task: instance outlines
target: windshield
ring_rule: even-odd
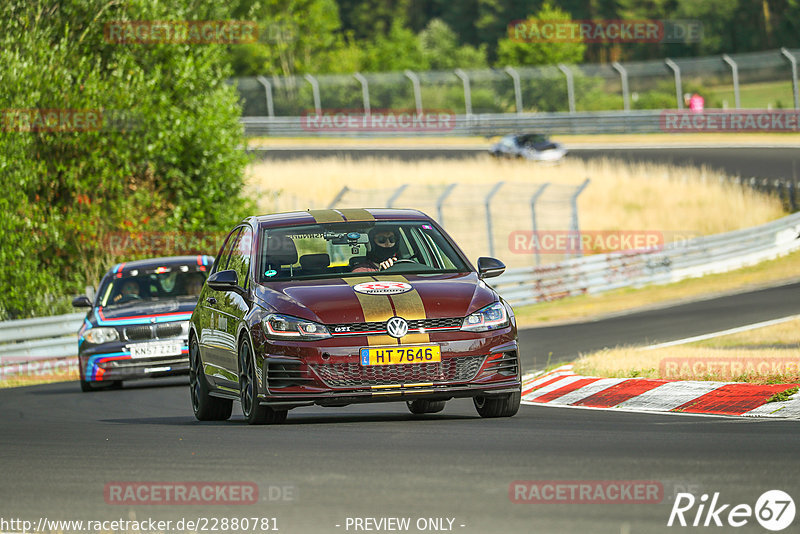
[[[123,273],[123,276],[109,280],[100,289],[100,306],[104,307],[151,301],[172,300],[196,300],[205,281],[205,272],[195,270],[196,266],[182,265],[175,266],[164,266],[147,270],[133,270]]]
[[[442,234],[432,225],[423,221],[387,221],[374,223],[359,222],[309,225],[277,228],[261,228],[259,259],[259,282],[266,282],[305,279],[335,278],[374,272],[401,273],[439,273],[468,272],[469,268],[461,257]]]

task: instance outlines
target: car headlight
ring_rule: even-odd
[[[101,344],[119,340],[119,334],[115,328],[107,327],[95,327],[86,331],[84,335],[84,339],[91,344]]]
[[[267,337],[279,339],[316,340],[331,337],[326,327],[320,324],[313,322],[290,316],[278,314],[269,314],[263,321]]]
[[[465,318],[462,325],[461,330],[467,331],[480,332],[502,328],[509,325],[509,320],[507,312],[505,308],[501,302],[497,302],[479,310]]]

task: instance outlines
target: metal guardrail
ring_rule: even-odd
[[[568,296],[599,293],[621,288],[675,282],[689,278],[730,271],[784,255],[800,248],[800,212],[760,226],[707,237],[696,238],[667,246],[660,250],[636,253],[601,254],[572,259],[542,267],[511,269],[499,277],[492,284],[510,304],[518,306],[560,299]]]
[[[74,313],[64,315],[29,319],[6,321],[0,322],[0,364],[7,364],[20,363],[32,360],[76,356],[78,352],[77,341],[77,332],[86,313]]]
[[[406,137],[411,136],[434,137],[467,136],[497,136],[529,130],[550,134],[601,134],[624,133],[655,133],[663,131],[661,110],[641,110],[637,111],[607,111],[585,112],[519,113],[468,115],[454,115],[453,129],[411,130],[400,128],[394,131],[376,130],[349,131],[335,128],[327,129],[308,128],[303,117],[242,117],[241,122],[244,127],[246,136],[253,137],[273,136],[278,137]]]

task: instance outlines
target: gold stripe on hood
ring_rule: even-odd
[[[365,294],[354,291],[359,302],[363,313],[365,322],[384,322],[394,316],[391,303],[387,297],[383,295],[373,295]],[[393,345],[397,344],[397,339],[387,335],[368,335],[369,346],[386,345]],[[343,278],[351,287],[361,283],[375,281],[372,277],[366,276],[364,277],[351,277]]]
[[[394,294],[388,296],[392,301],[396,315],[408,321],[426,319],[427,317],[422,299],[418,292],[412,286],[411,290],[404,293]],[[400,339],[400,344],[417,344],[430,342],[430,338],[429,334],[411,333]],[[407,279],[401,275],[388,275],[379,277],[382,280],[409,283]]]

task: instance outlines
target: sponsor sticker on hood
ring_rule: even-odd
[[[354,291],[365,294],[378,295],[387,295],[404,293],[409,291],[413,288],[410,284],[398,281],[376,281],[372,282],[365,282],[353,286]]]

